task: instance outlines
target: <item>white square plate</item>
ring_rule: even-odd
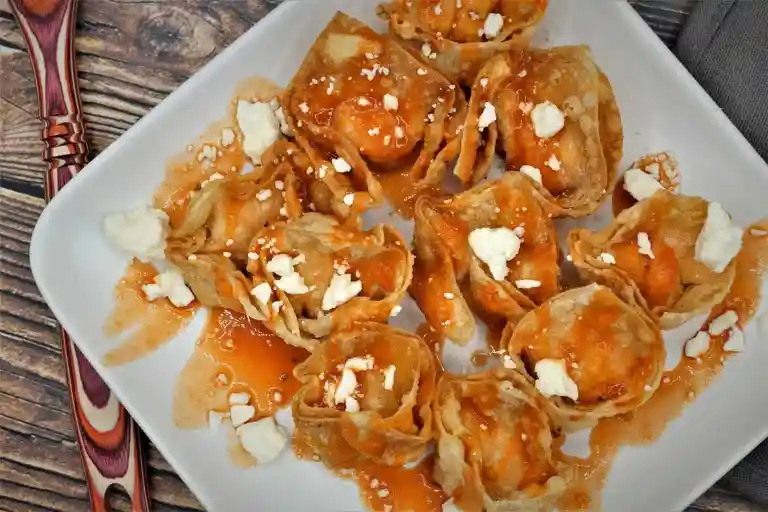
[[[286,85],[312,43],[338,8],[383,30],[374,13],[375,0],[326,0],[318,2],[283,4],[188,81],[99,156],[56,197],[40,218],[32,239],[31,258],[33,272],[42,293],[54,313],[140,425],[209,511],[350,511],[363,509],[354,484],[335,478],[318,463],[299,462],[286,452],[273,464],[247,470],[236,469],[228,459],[223,432],[181,431],[172,424],[171,409],[174,383],[191,352],[203,318],[151,356],[118,368],[105,368],[99,360],[115,344],[104,340],[101,329],[112,303],[113,287],[124,271],[128,258],[108,245],[101,228],[104,216],[148,203],[156,186],[163,180],[166,159],[193,141],[214,121],[223,118],[236,84],[247,76],[262,75]],[[700,195],[721,202],[741,226],[767,215],[764,193],[768,188],[768,168],[741,135],[626,2],[553,0],[537,39],[547,45],[588,44],[614,86],[625,125],[625,165],[649,151],[672,150],[680,164],[684,193]],[[669,427],[659,441],[647,447],[623,449],[615,462],[604,493],[604,511],[672,512],[683,508],[768,435],[768,375],[762,363],[768,359],[768,344],[759,342],[755,327],[747,328],[747,352],[729,360],[722,375]],[[290,414],[284,410],[278,417],[283,424],[290,422]],[[609,216],[604,214],[596,220],[602,224]]]

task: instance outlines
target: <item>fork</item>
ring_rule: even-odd
[[[84,129],[74,58],[74,23],[77,0],[10,0],[11,8],[21,28],[32,63],[39,102],[39,116],[43,123],[42,139],[46,145],[42,155],[48,166],[44,181],[46,203],[85,166],[88,150]],[[115,486],[122,487],[130,497],[132,510],[138,512],[151,510],[145,462],[142,452],[140,430],[88,361],[79,351],[67,333],[61,329],[61,346],[65,367],[74,425],[84,468],[92,510],[98,512],[107,511],[107,492]]]

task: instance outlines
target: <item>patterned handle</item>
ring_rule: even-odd
[[[85,165],[88,148],[84,135],[84,129],[74,61],[73,37],[76,0],[10,0],[10,4],[22,30],[32,62],[37,88],[41,120],[44,124],[42,137],[45,144],[43,159],[50,165],[45,179],[45,194],[47,202]],[[115,484],[124,488],[130,496],[133,511],[150,511],[150,506],[145,463],[142,456],[140,431],[133,421],[92,367],[75,346],[66,332],[61,330],[61,340],[74,421],[90,495],[92,511],[100,512],[108,510],[105,498],[108,489]]]

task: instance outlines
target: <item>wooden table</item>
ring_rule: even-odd
[[[0,511],[84,511],[89,506],[69,411],[56,322],[37,290],[29,268],[28,252],[31,233],[43,206],[43,171],[36,99],[29,60],[23,49],[22,39],[5,0],[0,0]],[[77,30],[78,68],[87,128],[94,153],[101,151],[181,83],[278,4],[282,0],[80,0]],[[160,455],[151,445],[148,452],[155,510],[201,510],[201,506]],[[694,0],[635,0],[636,6],[666,43],[672,44]],[[690,510],[735,512],[764,510],[717,484],[694,504]],[[128,510],[128,500],[117,492],[112,499],[115,510]]]

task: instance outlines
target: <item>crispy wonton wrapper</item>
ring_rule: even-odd
[[[568,431],[593,426],[601,418],[610,417],[630,411],[645,402],[658,387],[663,374],[666,355],[664,343],[659,328],[641,307],[623,302],[608,288],[595,283],[561,293],[527,314],[517,323],[509,322],[502,335],[502,344],[516,363],[519,370],[534,380],[538,378],[536,367],[542,361],[562,363],[566,372],[578,389],[577,397],[550,396],[551,414]]]
[[[264,153],[264,165],[255,167],[252,172],[245,174],[231,174],[215,180],[205,180],[198,189],[191,194],[183,207],[183,215],[179,224],[167,237],[166,257],[181,270],[185,281],[203,306],[214,308],[221,307],[248,314],[261,321],[266,318],[253,304],[249,294],[252,285],[241,270],[245,268],[251,241],[256,234],[269,224],[287,219],[296,219],[301,216],[306,194],[306,185],[294,174],[295,158],[299,158],[300,150],[290,142],[281,139]]]
[[[288,88],[283,103],[297,141],[312,158],[314,171],[338,199],[354,191],[354,208],[363,210],[384,200],[381,186],[371,170],[402,172],[409,169],[414,183],[418,185],[434,185],[440,182],[447,163],[458,154],[458,131],[467,107],[462,91],[439,73],[424,66],[391,38],[378,34],[362,23],[342,13],[337,13],[310,50]],[[333,165],[335,156],[341,157],[351,169]]]
[[[589,48],[584,45],[507,53],[493,58],[480,71],[473,87],[459,161],[455,173],[464,181],[477,181],[486,175],[487,167],[474,162],[481,138],[475,128],[487,102],[495,106],[498,128],[506,155],[506,168],[516,172],[524,165],[535,167],[541,175],[541,191],[561,216],[582,217],[595,211],[608,195],[608,188],[614,181],[622,154],[623,134],[620,115],[609,81],[593,61]],[[535,106],[546,101],[551,102],[565,114],[565,125],[559,132],[547,139],[536,136],[530,112]]]
[[[735,260],[719,274],[694,258],[696,242],[707,218],[708,202],[700,197],[676,195],[661,189],[651,197],[623,211],[602,231],[594,232],[584,229],[573,230],[568,237],[569,252],[574,263],[584,278],[607,285],[626,301],[634,301],[644,306],[660,324],[662,329],[673,329],[699,314],[705,313],[725,298],[735,277]],[[638,236],[641,232],[647,234],[653,258],[639,252]]]
[[[260,232],[252,242],[251,252],[258,255],[258,259],[250,259],[248,266],[255,287],[266,282],[271,288],[271,300],[266,303],[256,302],[263,315],[269,318],[267,325],[287,342],[312,351],[320,340],[332,332],[366,320],[385,322],[405,295],[412,279],[413,257],[399,232],[390,225],[378,225],[367,232],[345,227],[334,218],[316,213],[308,213],[290,223],[277,223]],[[309,291],[299,294],[288,294],[275,284],[282,277],[268,270],[268,263],[280,254],[292,256],[295,270]],[[345,275],[352,283],[360,283],[361,290],[348,300],[329,309],[324,305],[326,293],[334,278]]]
[[[434,408],[437,444],[436,480],[461,509],[467,511],[548,511],[553,509],[556,500],[565,489],[571,474],[564,464],[555,460],[552,451],[553,433],[556,429],[546,413],[548,403],[523,376],[515,372],[490,372],[461,377],[445,373],[439,382]]]
[[[294,173],[291,164],[277,157],[277,153],[271,149],[264,155],[271,154],[269,164],[255,167],[252,172],[245,174],[232,174],[213,181],[206,180],[197,191],[193,192],[187,202],[185,215],[179,226],[168,235],[167,252],[186,258],[192,254],[218,254],[229,253],[234,261],[244,267],[250,243],[255,234],[269,223],[288,218],[297,218],[302,214],[305,191],[303,183]],[[288,148],[295,145],[279,140],[275,145]]]
[[[487,313],[512,320],[520,318],[529,310],[559,292],[559,272],[556,233],[545,202],[539,192],[526,177],[517,173],[506,173],[498,180],[486,182],[450,199],[440,199],[421,196],[416,207],[414,243],[415,254],[414,279],[411,293],[433,328],[460,345],[468,342],[474,334],[475,319],[462,290],[470,291],[475,303]],[[503,280],[495,280],[486,264],[475,255],[469,244],[468,237],[472,231],[481,228],[499,228],[504,227],[523,234],[519,254],[507,264],[508,274]],[[520,280],[534,280],[540,283],[539,287],[518,288],[516,282]]]
[[[527,46],[547,8],[548,0],[498,0],[482,2],[447,0],[395,0],[379,6],[379,16],[389,21],[390,31],[400,37],[427,64],[436,68],[452,80],[471,84],[482,64],[494,55]],[[485,27],[489,14],[492,19],[501,14],[503,23],[498,33],[492,36],[486,32]]]
[[[335,332],[304,362],[297,366],[294,373],[302,384],[293,401],[293,415],[298,443],[307,448],[328,466],[337,469],[352,467],[357,459],[362,458],[389,465],[400,465],[418,460],[424,453],[432,436],[432,402],[435,392],[436,370],[434,356],[421,337],[380,323],[357,323],[352,329]],[[354,371],[357,386],[352,394],[357,412],[345,410],[351,403],[347,401],[337,404],[335,398],[344,366],[352,358],[370,359],[370,369]],[[386,371],[394,371],[391,386],[387,386]]]

